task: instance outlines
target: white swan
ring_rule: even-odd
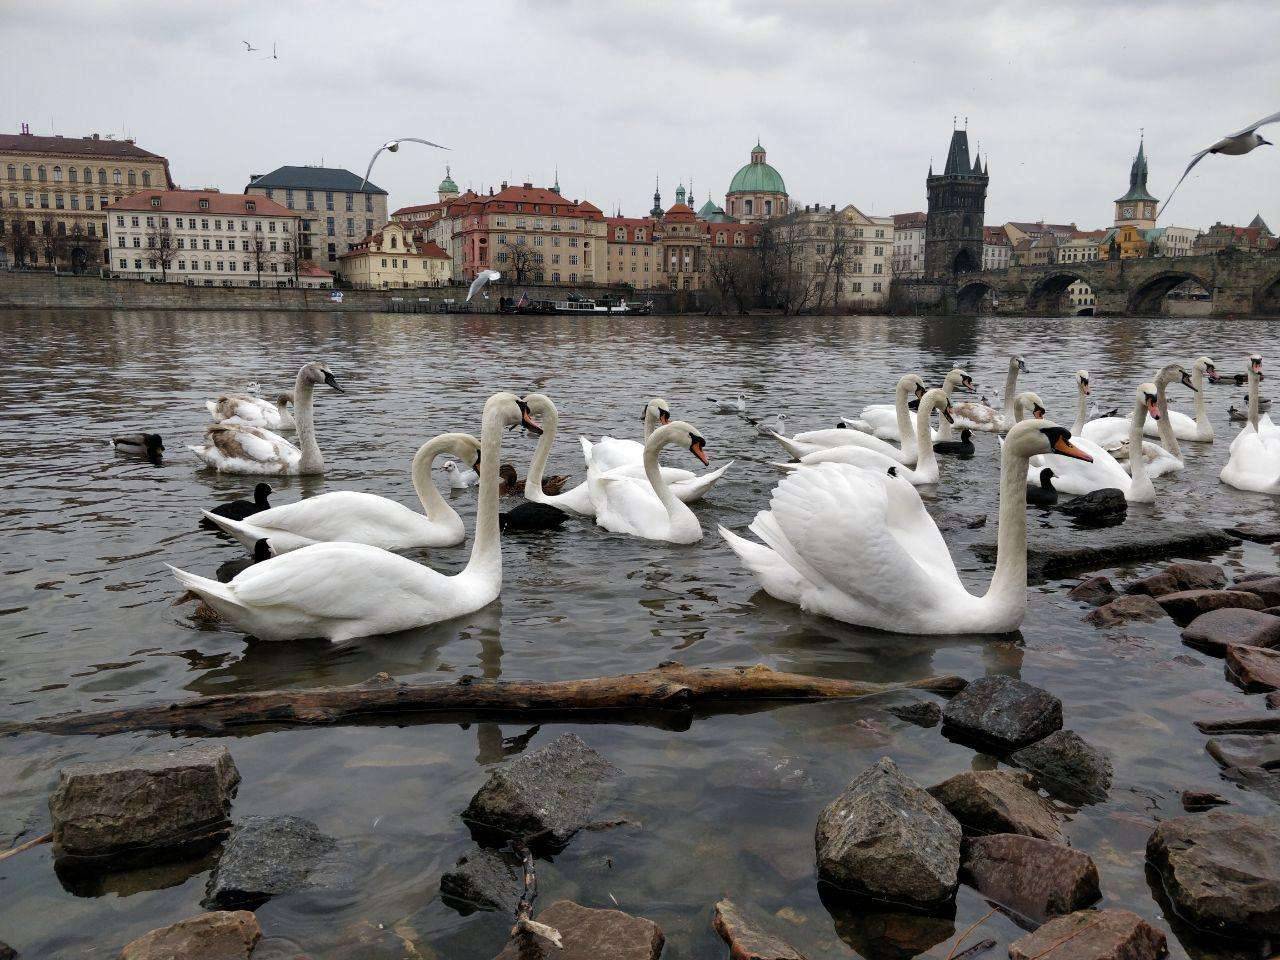
[[[966,428],[989,432],[1005,433],[1017,422],[1014,407],[1014,402],[1016,395],[1016,385],[1019,374],[1027,372],[1027,365],[1021,356],[1010,357],[1003,396],[1004,400],[1003,410],[999,411],[988,405],[976,402],[964,402],[953,405],[954,428],[959,429]]]
[[[920,455],[913,470],[882,453],[859,446],[844,446],[820,450],[801,458],[798,464],[778,463],[774,465],[788,471],[812,467],[822,463],[842,463],[878,472],[885,472],[892,467],[898,476],[915,486],[938,483],[939,465],[935,455],[929,427],[931,415],[935,408],[941,410],[943,419],[949,419],[949,399],[943,389],[935,388],[926,392],[920,400],[916,414],[916,436]]]
[[[252,550],[258,540],[265,538],[276,556],[319,542],[345,541],[366,544],[388,550],[450,546],[462,543],[466,536],[462,520],[437,490],[431,479],[432,464],[438,455],[448,453],[470,463],[479,459],[480,443],[464,432],[439,435],[421,446],[412,460],[411,478],[424,512],[420,513],[386,497],[355,491],[336,491],[261,511],[243,520],[233,520],[205,511],[204,516]]]
[[[906,397],[896,394],[894,404],[874,404],[864,407],[858,418],[841,418],[846,427],[869,433],[883,440],[901,441],[905,435],[908,443],[915,443],[915,435],[910,426]],[[949,400],[957,388],[969,393],[974,390],[974,382],[967,372],[959,368],[953,368],[944,379],[941,388]],[[916,391],[915,398],[918,404],[925,391],[922,381]],[[937,429],[930,433],[934,440],[945,439]],[[903,412],[899,418],[899,407]]]
[[[1091,392],[1089,371],[1081,369],[1076,372],[1078,398],[1076,419],[1071,429],[1073,437],[1082,437],[1089,418],[1088,399]]]
[[[1249,421],[1232,442],[1228,461],[1220,473],[1220,481],[1241,490],[1280,495],[1280,431],[1260,429],[1259,382],[1262,372],[1262,357],[1256,354],[1250,357],[1247,364],[1248,374]]]
[[[285,640],[320,636],[336,642],[423,626],[472,613],[498,598],[503,580],[498,513],[498,476],[502,429],[522,423],[536,432],[538,427],[516,395],[499,392],[485,404],[481,437],[481,479],[475,534],[469,562],[458,575],[446,576],[397,554],[363,544],[340,542],[316,544],[255,564],[225,585],[170,567],[180,584],[198,595],[227,621],[262,640]]]
[[[324,362],[311,362],[299,369],[294,388],[298,446],[264,428],[226,424],[212,425],[206,429],[205,444],[188,448],[208,466],[220,472],[236,474],[298,475],[324,473],[324,462],[315,438],[312,406],[314,385],[325,383],[342,393],[332,372]]]
[[[274,402],[249,394],[234,394],[221,396],[215,400],[208,400],[205,405],[214,423],[253,426],[275,431],[296,429],[296,420],[285,407],[294,401],[292,392],[285,392],[276,396]]]
[[[1189,380],[1183,376],[1183,383],[1194,391],[1194,418],[1177,411],[1162,411],[1162,424],[1167,423],[1172,435],[1178,440],[1197,442],[1213,442],[1214,432],[1208,417],[1204,392],[1205,376],[1216,376],[1216,368],[1213,360],[1203,355],[1194,362]],[[1164,434],[1160,424],[1154,424],[1148,421],[1144,430],[1146,436],[1163,438]],[[1158,378],[1156,384],[1161,386]]]
[[[543,432],[530,464],[525,484],[525,497],[530,500],[554,506],[582,516],[596,517],[596,511],[586,480],[558,495],[549,495],[542,491],[541,484],[558,430],[558,409],[546,394],[532,393],[523,398],[532,413],[542,421]],[[581,437],[585,461],[611,465],[598,471],[603,475],[628,476],[637,479],[645,478],[643,459],[645,445],[631,440],[608,438],[593,444]],[[661,466],[661,475],[676,498],[685,503],[696,502],[706,495],[734,463],[730,461],[718,469],[699,475],[685,469]],[[669,422],[670,412],[665,400],[654,398],[646,407],[646,439],[652,436],[654,429]],[[641,456],[637,462],[629,459],[632,446],[639,448]]]
[[[1051,456],[1040,456],[1031,458],[1026,477],[1026,483],[1039,484],[1041,469],[1051,467],[1054,473],[1054,486],[1062,493],[1078,495],[1111,488],[1122,490],[1128,502],[1155,502],[1155,492],[1142,457],[1132,459],[1128,473],[1109,452],[1095,442],[1084,438],[1075,438],[1073,444],[1090,455],[1092,462],[1082,463]],[[1147,383],[1136,388],[1134,417],[1128,420],[1130,427],[1130,442],[1135,445],[1141,444],[1142,424],[1148,414],[1158,418],[1157,394],[1155,384]]]
[[[895,416],[900,412],[901,435],[904,439],[901,449],[869,433],[845,427],[823,429],[803,432],[788,438],[774,431],[764,431],[766,435],[778,442],[786,452],[798,460],[820,450],[849,445],[857,445],[882,453],[903,465],[914,465],[919,457],[908,414],[907,395],[915,390],[922,396],[926,390],[919,375],[909,374],[900,379],[896,387]]]
[[[827,464],[788,475],[774,490],[769,510],[759,513],[748,528],[764,541],[764,547],[720,528],[721,535],[769,594],[804,610],[846,622],[897,633],[920,634],[1006,633],[1018,629],[1026,609],[1026,471],[1029,456],[1051,452],[1087,460],[1089,456],[1072,445],[1068,431],[1048,421],[1029,420],[1012,428],[1001,453],[1000,505],[996,568],[988,591],[978,598],[964,588],[944,540],[913,487],[904,479],[840,464]]]
[[[1156,387],[1159,416],[1155,428],[1160,444],[1143,441],[1141,446],[1148,476],[1153,479],[1168,473],[1184,470],[1185,462],[1178,440],[1168,422],[1169,413],[1166,392],[1168,384],[1178,381],[1195,390],[1191,378],[1180,364],[1174,363],[1161,368],[1154,381]],[[1131,460],[1131,452],[1135,447],[1131,442],[1131,417],[1113,416],[1090,421],[1082,432],[1084,437],[1097,443],[1120,460]],[[1151,433],[1151,423],[1144,423],[1144,434]]]
[[[616,470],[601,475],[584,443],[584,452],[588,467],[588,486],[595,509],[597,524],[607,530],[644,539],[686,544],[702,540],[703,532],[700,523],[689,507],[675,496],[661,473],[658,458],[663,448],[672,444],[688,448],[705,466],[708,462],[705,452],[705,440],[691,424],[683,421],[674,421],[659,428],[645,441],[644,478],[622,475]]]

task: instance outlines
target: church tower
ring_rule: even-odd
[[[663,210],[661,202],[661,194],[657,178],[655,176],[655,192],[653,196],[653,206],[650,211],[650,216],[654,218],[661,218],[663,215]]]
[[[1141,229],[1149,229],[1155,227],[1158,201],[1148,192],[1147,185],[1148,169],[1143,140],[1140,140],[1140,146],[1131,167],[1128,193],[1115,201],[1115,226],[1131,225]]]
[[[980,270],[982,266],[985,201],[990,169],[984,169],[979,158],[975,157],[970,165],[967,130],[954,130],[943,173],[935,175],[931,164],[927,181],[928,207],[925,242],[925,275],[932,278],[944,278]]]

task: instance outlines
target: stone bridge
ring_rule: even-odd
[[[992,300],[999,314],[1061,316],[1069,311],[1063,301],[1066,288],[1076,281],[1087,283],[1096,297],[1095,315],[1159,315],[1164,296],[1188,279],[1196,282],[1212,295],[1212,316],[1280,316],[1280,253],[1263,254],[1229,250],[1217,253],[1174,258],[1159,257],[1058,264],[1032,267],[1021,266],[956,276],[953,308],[958,312],[976,312]]]

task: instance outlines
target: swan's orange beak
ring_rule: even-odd
[[[1147,402],[1148,415],[1153,419],[1158,421],[1161,418],[1156,399],[1148,397]]]
[[[704,466],[709,465],[709,460],[705,452],[705,439],[694,435],[690,445],[690,451],[701,461]]]
[[[1068,436],[1063,435],[1056,438],[1052,444],[1054,452],[1064,456],[1075,458],[1087,462],[1093,462],[1093,457],[1089,454],[1075,446],[1071,443]]]
[[[535,435],[541,435],[543,432],[541,425],[534,419],[527,405],[522,400],[519,404],[521,412],[521,426]]]
[[[1046,414],[1046,409],[1037,404],[1033,406],[1033,416],[1037,419],[1043,419]]]

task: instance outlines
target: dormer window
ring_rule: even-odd
[[[198,202],[200,210],[205,210],[209,209],[209,202],[207,198],[201,198]]]
[[[256,202],[252,200],[248,200],[246,203],[246,212],[252,212],[256,211]]]
[[[161,205],[161,199],[158,195],[151,198],[151,206],[154,208],[159,208]]]

